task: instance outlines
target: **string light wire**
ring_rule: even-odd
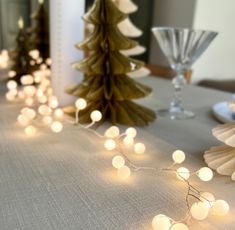
[[[116,155],[112,158],[112,165],[117,170],[117,174],[121,179],[125,180],[129,178],[132,172],[144,172],[148,171],[158,175],[171,173],[175,174],[177,178],[185,184],[187,188],[185,199],[187,210],[185,217],[177,221],[171,218],[161,214],[154,217],[152,223],[153,230],[164,230],[168,229],[175,230],[187,230],[191,219],[202,220],[208,216],[210,209],[212,214],[223,216],[227,214],[229,210],[229,206],[227,202],[223,200],[209,200],[214,196],[210,193],[201,191],[191,184],[190,177],[197,176],[201,181],[206,182],[212,180],[213,174],[211,169],[204,167],[194,172],[190,172],[186,167],[177,167],[184,162],[186,157],[184,152],[180,150],[176,150],[172,155],[173,162],[170,166],[165,168],[151,167],[143,165],[137,165],[129,158],[125,151],[125,147],[132,147],[135,154],[143,154],[147,151],[144,143],[136,143],[135,139],[137,135],[137,129],[130,127],[124,132],[120,133],[119,127],[113,126],[109,127],[102,135],[97,130],[93,128],[96,124],[102,120],[102,113],[97,110],[93,111],[90,116],[92,122],[86,126],[79,123],[79,113],[87,107],[86,99],[80,98],[75,102],[75,120],[64,119],[64,113],[59,107],[58,99],[53,95],[50,78],[50,66],[43,63],[40,69],[32,75],[22,76],[23,89],[18,89],[18,85],[12,80],[8,81],[7,86],[9,90],[5,96],[10,102],[19,99],[24,100],[28,107],[23,108],[17,119],[20,124],[25,127],[25,132],[27,136],[32,137],[37,133],[37,127],[44,127],[49,126],[54,133],[60,133],[63,129],[63,122],[76,126],[81,130],[86,130],[104,141],[104,148],[109,151],[115,151]],[[31,52],[32,57],[38,58],[39,53],[36,51]],[[196,202],[191,205],[190,198],[193,198]],[[16,73],[9,72],[9,79]],[[48,59],[45,63],[52,63]],[[36,128],[33,123],[38,123]],[[33,83],[37,83],[36,87]]]

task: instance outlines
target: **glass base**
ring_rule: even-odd
[[[173,120],[181,120],[190,119],[196,116],[195,115],[193,112],[185,110],[177,111],[176,113],[174,110],[174,112],[168,109],[163,109],[158,111],[157,110],[157,115],[162,116],[160,117],[165,117],[169,118]]]

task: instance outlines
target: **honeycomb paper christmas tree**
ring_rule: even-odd
[[[130,38],[136,38],[142,36],[143,32],[133,24],[129,18],[128,16],[127,18],[118,24],[118,27],[122,33],[126,36]],[[120,10],[126,14],[131,14],[137,11],[138,7],[130,0],[113,0]],[[131,49],[121,51],[124,55],[129,56],[136,56],[142,54],[146,52],[146,48],[140,45],[139,45]],[[144,77],[149,75],[150,73],[149,69],[145,68],[147,67],[143,67],[138,70],[130,73],[128,75],[133,78],[138,77]]]
[[[90,113],[95,110],[100,110],[103,115],[103,121],[107,120],[114,124],[135,125],[142,126],[147,125],[155,119],[155,113],[149,109],[135,103],[130,100],[141,98],[146,96],[152,92],[150,88],[139,83],[128,77],[126,73],[138,70],[143,66],[143,63],[127,57],[120,53],[120,50],[125,50],[133,48],[139,44],[127,38],[120,32],[117,26],[120,22],[128,17],[116,7],[112,0],[96,0],[93,6],[83,18],[86,22],[94,25],[94,31],[86,40],[78,44],[77,47],[89,53],[89,57],[73,65],[76,69],[85,73],[85,79],[79,84],[66,90],[69,94],[78,97],[85,98],[88,103],[87,108],[80,113],[80,122],[85,123],[90,122]],[[69,107],[64,110],[74,116],[75,111],[75,107]]]
[[[31,50],[37,50],[40,52],[40,56],[45,60],[49,57],[49,25],[48,14],[45,8],[44,4],[44,0],[38,0],[39,2],[39,6],[37,10],[31,17],[34,22],[34,24],[29,30],[30,35],[31,33],[30,42],[30,46]]]
[[[220,141],[224,143],[224,145],[212,147],[212,148],[205,152],[204,157],[205,160],[209,167],[210,167],[218,172],[219,174],[224,175],[231,176],[234,181],[235,179],[235,125],[234,123],[228,124],[230,123],[227,124],[218,126],[212,130],[213,135]]]
[[[20,20],[18,22],[19,27],[19,31],[16,38],[16,48],[15,48],[13,53],[11,70],[15,72],[15,76],[11,79],[14,80],[20,84],[21,84],[21,76],[25,75],[30,74],[35,70],[35,67],[30,65],[30,60],[31,62],[32,58],[29,54],[30,49],[28,44],[29,40],[28,35],[25,30],[24,27],[24,22],[22,18],[20,18]]]

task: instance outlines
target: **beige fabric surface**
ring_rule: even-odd
[[[103,146],[103,141],[89,133],[67,124],[61,134],[54,134],[48,129],[42,129],[35,138],[28,138],[24,135],[22,127],[17,125],[16,118],[21,108],[19,104],[10,103],[5,101],[2,90],[0,113],[0,230],[7,230],[150,230],[152,218],[156,215],[163,213],[175,219],[183,217],[187,209],[184,200],[187,191],[183,183],[175,178],[175,175],[162,173],[156,175],[144,172],[133,173],[130,179],[125,182],[119,180],[116,175],[116,171],[111,166],[111,161],[115,153],[105,152]],[[187,152],[187,159],[185,166],[195,171],[205,165],[203,158],[203,151],[214,145],[221,144],[211,135],[211,128],[218,124],[210,115],[210,108],[216,102],[230,99],[231,95],[225,93],[189,86],[184,91],[185,105],[196,113],[196,119],[181,121],[171,121],[167,119],[161,118],[147,128],[139,129],[138,140],[145,142],[148,151],[142,156],[136,156],[132,153],[127,153],[136,164],[157,167],[163,167],[171,164],[171,155],[172,151],[179,148]],[[193,178],[194,185],[202,190],[214,193],[217,198],[227,200],[232,208],[230,214],[224,218],[216,218],[212,217],[202,222],[193,222],[190,229],[197,230],[202,229],[235,230],[235,183],[228,178],[215,174],[215,179],[209,183],[200,182],[198,178]],[[141,80],[154,88],[154,94],[140,102],[155,109],[169,104],[173,91],[170,82],[155,78]]]

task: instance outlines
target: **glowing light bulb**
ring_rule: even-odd
[[[58,108],[58,110],[57,108],[54,112],[54,116],[57,118],[62,119],[64,117],[64,113],[63,110]]]
[[[55,121],[57,122],[53,122],[51,126],[51,130],[55,133],[58,133],[62,131],[63,129],[63,124],[61,122]]]
[[[9,55],[7,50],[5,48],[4,51],[3,49],[1,53],[3,56],[7,56],[8,58],[8,54]]]
[[[31,60],[30,63],[31,66],[33,66],[37,63],[33,60]]]
[[[47,86],[45,86],[42,84],[40,84],[38,88],[44,92],[44,95],[47,89]]]
[[[43,75],[42,77],[42,72],[40,71],[36,71],[32,74],[34,75],[34,80],[36,83],[40,83],[42,79]]]
[[[25,108],[22,108],[20,112],[21,112],[21,114],[25,115],[25,114],[29,108],[27,107],[23,107]]]
[[[37,88],[36,96],[39,98],[43,96],[44,96],[44,94],[43,90],[39,88],[38,90]]]
[[[20,114],[17,119],[17,121],[18,121],[20,125],[25,126],[27,126],[29,123],[29,119],[24,115]]]
[[[45,88],[50,86],[50,80],[46,79],[42,79],[41,83],[44,88],[45,86]]]
[[[114,168],[118,169],[124,166],[125,164],[125,159],[121,156],[115,156],[112,161],[112,164]]]
[[[172,226],[170,229],[171,230],[189,230],[189,228],[187,227],[188,226],[182,223],[177,223],[173,225]]]
[[[38,111],[41,115],[46,116],[50,115],[52,112],[52,110],[49,106],[45,105],[41,105],[40,107],[39,105]]]
[[[24,89],[25,96],[26,95],[29,97],[33,97],[36,93],[36,88],[33,86],[25,86]]]
[[[133,145],[134,143],[134,139],[132,137],[126,136],[123,140],[123,144],[128,147]]]
[[[7,95],[5,95],[7,100],[10,101],[14,101],[15,99],[15,94],[12,92],[10,91],[5,94]]]
[[[39,103],[44,104],[47,102],[48,98],[44,95],[38,98]]]
[[[104,145],[105,149],[111,151],[115,149],[116,147],[116,143],[113,139],[109,139],[105,141]]]
[[[152,221],[152,224],[153,230],[169,230],[171,226],[171,222],[169,218],[166,216],[161,214],[156,216],[155,216]]]
[[[47,76],[51,76],[51,71],[52,70],[48,69],[44,71],[45,75]]]
[[[48,88],[47,90],[47,94],[48,96],[52,96],[53,91],[52,88]]]
[[[17,87],[17,82],[13,80],[11,80],[7,82],[7,88],[10,90],[16,89]]]
[[[39,58],[40,54],[41,53],[37,50],[31,50],[29,53],[29,54],[32,58],[36,60],[37,59]]]
[[[41,70],[46,70],[47,69],[47,65],[45,64],[41,64],[40,67]]]
[[[52,117],[50,116],[44,116],[42,120],[45,125],[50,125],[53,121]]]
[[[184,162],[186,157],[185,158],[185,153],[184,152],[180,150],[177,150],[173,152],[172,157],[175,163],[180,164]]]
[[[3,59],[5,58],[0,56],[0,67],[2,68],[6,68],[8,65],[7,60],[5,60]]]
[[[122,165],[122,167],[118,169],[118,176],[122,179],[126,179],[130,177],[131,173],[131,172],[130,168],[124,165],[123,167]]]
[[[41,81],[41,77],[39,76],[34,76],[34,82],[36,83],[40,83]]]
[[[213,205],[215,201],[215,198],[213,194],[208,192],[205,192],[201,194],[200,199],[200,200],[206,204],[208,208],[211,208]]]
[[[22,29],[24,28],[24,21],[22,17],[20,17],[18,21],[18,26],[21,30]]]
[[[34,82],[34,78],[30,75],[25,75],[21,77],[21,81],[22,85],[32,85]]]
[[[85,99],[81,98],[80,98],[76,100],[75,105],[78,110],[83,110],[87,107],[87,103]]]
[[[31,106],[35,103],[34,102],[33,98],[26,98],[25,103],[27,106]]]
[[[90,117],[93,122],[99,122],[102,118],[102,113],[100,111],[96,110],[92,112],[90,116]]]
[[[132,128],[128,128],[125,133],[126,133],[127,136],[133,138],[134,139],[136,137],[137,133],[136,129],[131,127]]]
[[[41,64],[43,61],[44,60],[40,57],[36,59],[36,63],[39,64]]]
[[[35,110],[27,108],[28,109],[26,109],[21,112],[23,112],[23,116],[24,114],[29,120],[33,120],[36,116],[36,114]]]
[[[35,135],[37,131],[37,129],[33,126],[29,126],[25,128],[25,133],[26,135],[31,137]]]
[[[213,172],[210,168],[206,167],[201,168],[198,172],[198,176],[201,180],[206,182],[212,180],[213,176]]]
[[[11,93],[16,96],[17,96],[18,92],[18,90],[17,89],[13,89],[9,91]]]
[[[177,169],[177,177],[181,180],[188,180],[190,176],[190,172],[187,168],[183,167],[181,167]]]
[[[107,138],[115,138],[119,136],[120,132],[119,128],[115,126],[114,126],[110,127],[110,128],[106,130],[105,135]]]
[[[230,207],[229,209],[229,205],[226,201],[222,200],[216,200],[214,203],[212,210],[213,210],[213,214],[219,216],[224,216],[228,214]]]
[[[25,99],[25,95],[23,91],[19,91],[18,93],[18,97],[21,99]]]
[[[14,78],[16,75],[17,74],[16,71],[9,71],[8,74],[9,79],[10,78]]]
[[[51,58],[47,58],[46,60],[46,64],[49,66],[51,66],[52,62]]]
[[[136,154],[143,154],[145,152],[146,148],[144,144],[142,143],[137,143],[136,145],[135,143],[134,150]]]
[[[59,104],[57,98],[54,96],[52,96],[49,101],[49,106],[54,109],[58,107]]]
[[[191,208],[190,211],[191,214],[194,219],[199,220],[203,220],[207,218],[208,216],[209,209],[207,205],[203,202],[197,202],[199,203],[194,203]]]

